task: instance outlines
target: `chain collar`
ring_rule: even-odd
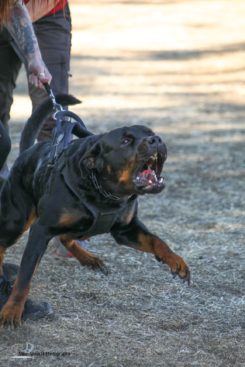
[[[115,195],[109,192],[105,191],[102,187],[98,182],[96,174],[92,171],[90,178],[96,190],[104,197],[112,200],[117,201],[121,200],[121,197]]]

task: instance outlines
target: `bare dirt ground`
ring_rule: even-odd
[[[79,266],[75,259],[64,260],[55,258],[50,247],[34,277],[31,295],[32,299],[46,299],[52,303],[55,313],[54,320],[29,321],[17,330],[1,330],[0,366],[27,366],[136,367],[163,366],[170,367],[245,366],[245,265],[244,230],[245,132],[244,117],[245,1],[182,1],[76,1],[72,2],[73,23],[74,27],[71,92],[83,100],[83,104],[73,110],[80,114],[91,131],[98,132],[129,124],[141,123],[151,127],[162,136],[168,146],[168,158],[165,169],[167,187],[160,195],[139,198],[141,219],[158,235],[169,242],[172,248],[186,259],[192,271],[192,283],[190,287],[171,276],[166,267],[157,262],[150,256],[119,246],[107,235],[95,237],[90,241],[91,251],[99,255],[111,269],[108,276]],[[17,153],[20,131],[29,113],[30,105],[25,93],[25,76],[21,74],[12,113],[11,131],[13,142],[12,161]],[[7,260],[19,264],[26,240],[25,236],[8,253]],[[35,354],[23,357],[18,353],[29,348]]]

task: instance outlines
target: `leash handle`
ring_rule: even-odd
[[[43,85],[46,91],[49,96],[50,97],[54,97],[53,91],[52,90],[49,84],[47,83],[43,83]]]
[[[53,106],[56,111],[56,112],[64,110],[63,109],[63,107],[59,104],[56,102],[55,96],[49,84],[47,83],[43,83],[43,85],[48,95],[52,102]]]

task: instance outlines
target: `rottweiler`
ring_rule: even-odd
[[[166,147],[160,136],[145,126],[137,125],[118,128],[102,134],[91,134],[75,139],[59,153],[54,165],[50,167],[50,153],[54,147],[50,141],[33,144],[45,117],[51,114],[52,104],[48,99],[33,114],[24,128],[20,145],[22,151],[12,167],[9,177],[2,186],[0,200],[1,205],[0,228],[0,277],[3,272],[2,267],[5,252],[7,248],[14,244],[23,232],[30,228],[29,235],[20,266],[12,291],[0,314],[1,325],[7,324],[16,325],[20,324],[25,303],[27,299],[32,276],[42,257],[50,240],[55,236],[59,236],[62,243],[82,265],[86,265],[103,270],[105,266],[100,259],[79,246],[76,240],[82,239],[109,232],[117,243],[145,252],[154,254],[157,260],[167,264],[174,276],[178,275],[184,281],[190,282],[190,271],[184,260],[172,251],[166,243],[148,230],[137,217],[137,195],[161,193],[165,185],[164,179],[161,175],[167,155]],[[78,103],[73,96],[63,96],[62,103],[66,105]]]

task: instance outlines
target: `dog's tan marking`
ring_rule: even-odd
[[[125,183],[129,182],[130,178],[132,174],[132,169],[131,165],[128,165],[125,169],[121,171],[118,179],[120,183]]]
[[[37,214],[35,209],[33,209],[26,222],[24,227],[23,232],[27,231],[35,220],[37,219]]]
[[[67,212],[69,211],[64,211],[61,215],[59,219],[59,225],[63,226],[67,226],[71,225],[77,221],[78,221],[80,217],[80,213],[77,211]]]
[[[140,234],[138,237],[139,246],[137,246],[137,249],[144,252],[152,253],[159,259],[163,262],[167,264],[173,273],[178,273],[181,278],[185,278],[189,273],[188,267],[183,259],[178,255],[172,251],[166,243],[157,237],[149,234]]]
[[[81,265],[86,266],[92,267],[93,269],[98,268],[100,268],[104,266],[103,261],[101,260],[97,257],[84,249],[78,244],[76,240],[70,240],[65,238],[67,237],[63,236],[59,236],[62,243],[72,254],[80,263]]]
[[[0,276],[4,275],[3,274],[3,262],[5,254],[6,249],[2,246],[0,246]]]

